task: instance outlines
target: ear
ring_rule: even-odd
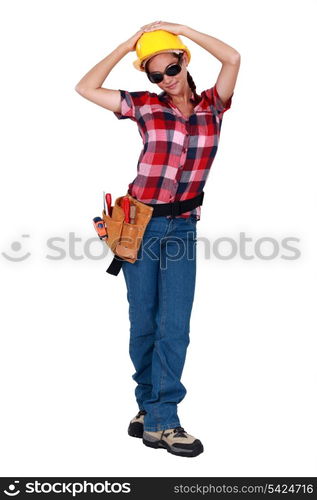
[[[188,57],[186,52],[184,50],[183,60],[185,64],[186,67],[188,64]]]

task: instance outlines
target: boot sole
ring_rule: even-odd
[[[202,443],[199,443],[196,447],[196,448],[190,451],[186,452],[181,450],[179,451],[175,451],[175,449],[171,448],[165,441],[161,440],[153,441],[149,441],[144,438],[143,439],[143,444],[149,447],[157,449],[164,449],[168,451],[168,452],[177,456],[188,457],[193,457],[197,456],[203,452],[204,450]]]

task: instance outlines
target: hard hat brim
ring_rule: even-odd
[[[138,59],[133,62],[134,67],[138,70],[143,72],[145,71],[144,66],[146,62],[154,56],[161,53],[181,53],[186,52],[185,50],[175,49],[166,49],[164,50],[158,51],[152,54],[146,58],[141,61]]]

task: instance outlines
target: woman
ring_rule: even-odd
[[[120,45],[86,74],[75,88],[82,96],[113,112],[118,119],[129,118],[136,122],[143,140],[144,147],[139,158],[137,176],[129,185],[128,194],[154,207],[168,206],[168,215],[152,216],[145,231],[137,261],[133,264],[125,261],[122,265],[129,303],[130,335],[129,352],[136,371],[132,377],[137,383],[135,394],[139,412],[131,421],[128,429],[129,435],[143,438],[143,443],[153,448],[163,448],[175,455],[193,457],[203,452],[203,446],[200,440],[189,434],[181,426],[176,407],[186,395],[186,389],[180,381],[189,342],[190,318],[194,296],[196,273],[196,225],[201,215],[201,207],[191,203],[191,210],[184,211],[184,200],[200,199],[209,171],[217,150],[223,114],[230,106],[240,64],[240,55],[236,50],[218,39],[180,24],[157,21],[144,26],[128,40]],[[146,73],[148,78],[163,91],[159,94],[147,91],[133,92],[107,89],[101,87],[108,74],[124,55],[135,49],[139,57],[134,63],[135,68]],[[222,66],[215,85],[198,95],[195,84],[187,68],[191,56],[189,50],[179,39],[179,35],[184,35],[201,46],[221,62]]]

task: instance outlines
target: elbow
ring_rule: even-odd
[[[74,88],[74,89],[78,94],[83,95],[84,91],[84,89],[77,84]]]
[[[231,60],[231,64],[239,65],[240,63],[241,57],[239,52],[235,51],[236,52],[232,55]]]

